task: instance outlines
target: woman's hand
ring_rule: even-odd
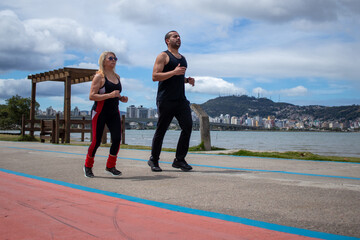
[[[119,99],[121,102],[126,103],[128,102],[128,97],[126,96],[121,96]]]
[[[112,99],[113,98],[120,98],[121,96],[119,90],[115,90],[110,93]]]

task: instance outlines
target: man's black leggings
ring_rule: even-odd
[[[159,160],[160,155],[164,137],[167,130],[170,124],[174,117],[176,118],[182,130],[178,142],[176,152],[176,158],[179,160],[184,160],[188,152],[189,144],[190,139],[192,130],[192,119],[191,114],[190,105],[189,101],[185,100],[179,101],[165,101],[157,103],[159,117],[156,131],[153,138],[152,145],[152,156],[155,161]]]

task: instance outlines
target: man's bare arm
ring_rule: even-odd
[[[186,67],[181,67],[180,64],[173,70],[168,72],[162,72],[166,64],[168,63],[169,59],[168,55],[165,53],[163,52],[157,56],[154,66],[153,71],[152,77],[153,81],[164,81],[176,75],[184,75],[186,70]]]

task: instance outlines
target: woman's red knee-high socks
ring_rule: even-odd
[[[108,168],[112,168],[116,166],[117,156],[109,155],[108,160],[107,158],[107,163],[106,167]]]
[[[86,156],[85,165],[87,167],[92,168],[94,163],[94,157],[90,157],[89,155]]]

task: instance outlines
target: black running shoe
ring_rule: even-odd
[[[92,171],[92,168],[91,168],[84,166],[83,170],[84,170],[85,177],[92,178],[94,178],[94,175]]]
[[[152,171],[155,172],[161,172],[162,170],[159,166],[159,165],[158,161],[154,161],[152,157],[151,156],[148,162],[149,167],[150,166]]]
[[[189,165],[187,163],[184,158],[184,160],[179,160],[175,158],[173,163],[172,166],[172,167],[176,168],[180,168],[183,171],[188,171],[192,170],[192,167]]]
[[[114,167],[110,168],[108,168],[106,167],[105,171],[110,174],[114,176],[121,176],[122,173]]]

